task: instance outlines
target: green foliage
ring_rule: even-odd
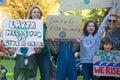
[[[98,24],[99,25],[100,25],[102,21],[108,12],[110,10],[107,8],[101,8],[97,9],[93,9],[85,10],[74,11],[70,11],[66,12],[66,15],[78,16],[82,16],[82,28],[83,26],[86,21],[90,19],[94,19]]]
[[[1,11],[6,13],[10,14],[10,16],[14,19],[23,19],[27,18],[28,13],[31,6],[36,5],[37,5],[42,9],[44,16],[43,14],[43,18],[46,22],[46,17],[47,15],[52,13],[58,11],[58,7],[59,9],[58,5],[58,1],[56,0],[7,0],[7,3],[5,7],[0,6],[2,7],[0,7]]]
[[[34,5],[38,5],[42,10],[44,15],[43,16],[43,20],[46,21],[47,14],[48,15],[52,15],[50,14],[55,15],[57,15],[55,14],[59,12],[60,2],[60,0],[7,0],[7,5],[4,7],[0,7],[1,11],[6,12],[4,13],[10,14],[10,15],[13,19],[17,18],[15,19],[23,19],[27,18],[27,15],[31,6]],[[109,8],[99,8],[97,9],[82,10],[74,11],[69,11],[65,13],[66,15],[81,16],[83,17],[82,24],[83,26],[85,22],[89,19],[93,19],[97,21],[97,22],[99,26],[106,14],[107,12],[108,14]]]
[[[13,80],[13,68],[15,61],[13,60],[1,60],[0,63],[1,64],[5,66],[8,70],[7,74],[8,80]]]

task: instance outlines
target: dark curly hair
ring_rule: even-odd
[[[98,26],[95,20],[91,19],[92,20],[88,20],[85,24],[83,30],[83,35],[84,35],[88,36],[89,34],[87,30],[87,28],[88,24],[92,22],[95,26],[95,30],[93,34],[93,36],[97,33],[98,29]]]

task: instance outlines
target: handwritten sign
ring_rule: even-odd
[[[0,0],[0,6],[5,6],[6,4],[6,0]]]
[[[48,28],[47,29],[47,36],[50,38],[59,38],[63,39],[70,38],[80,38],[82,33],[80,26],[81,26],[82,18],[81,16],[61,16],[63,15],[58,16],[50,15],[52,16],[48,16],[47,19]]]
[[[3,40],[6,46],[9,47],[18,47],[16,46],[22,47],[31,46],[36,47],[40,47],[41,45],[42,42],[43,44],[43,24],[42,20],[30,20],[24,19],[26,20],[19,20],[16,19],[12,20],[5,20],[4,23],[3,38]]]
[[[93,61],[93,67],[94,71],[93,69],[94,75],[99,76],[111,76],[120,77],[120,51],[114,50],[113,50],[110,52],[106,52],[103,50],[98,50],[100,51],[96,51],[94,54]]]
[[[96,8],[101,8],[108,7],[112,7],[112,0],[60,0],[60,10],[63,12],[73,10],[87,9]]]

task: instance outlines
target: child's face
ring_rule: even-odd
[[[110,52],[112,48],[112,43],[107,43],[103,45],[105,51]]]
[[[87,30],[89,34],[93,34],[95,30],[95,26],[93,22],[89,22],[91,23],[88,23],[87,28]]]

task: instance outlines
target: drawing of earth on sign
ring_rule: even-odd
[[[16,29],[15,33],[15,37],[20,41],[25,41],[27,39],[28,35],[29,32],[27,28],[26,29],[20,28],[16,28],[15,31]]]
[[[59,34],[60,38],[65,38],[66,37],[66,33],[63,31],[62,30]]]
[[[89,4],[90,2],[90,0],[84,0],[85,5],[86,4]]]

